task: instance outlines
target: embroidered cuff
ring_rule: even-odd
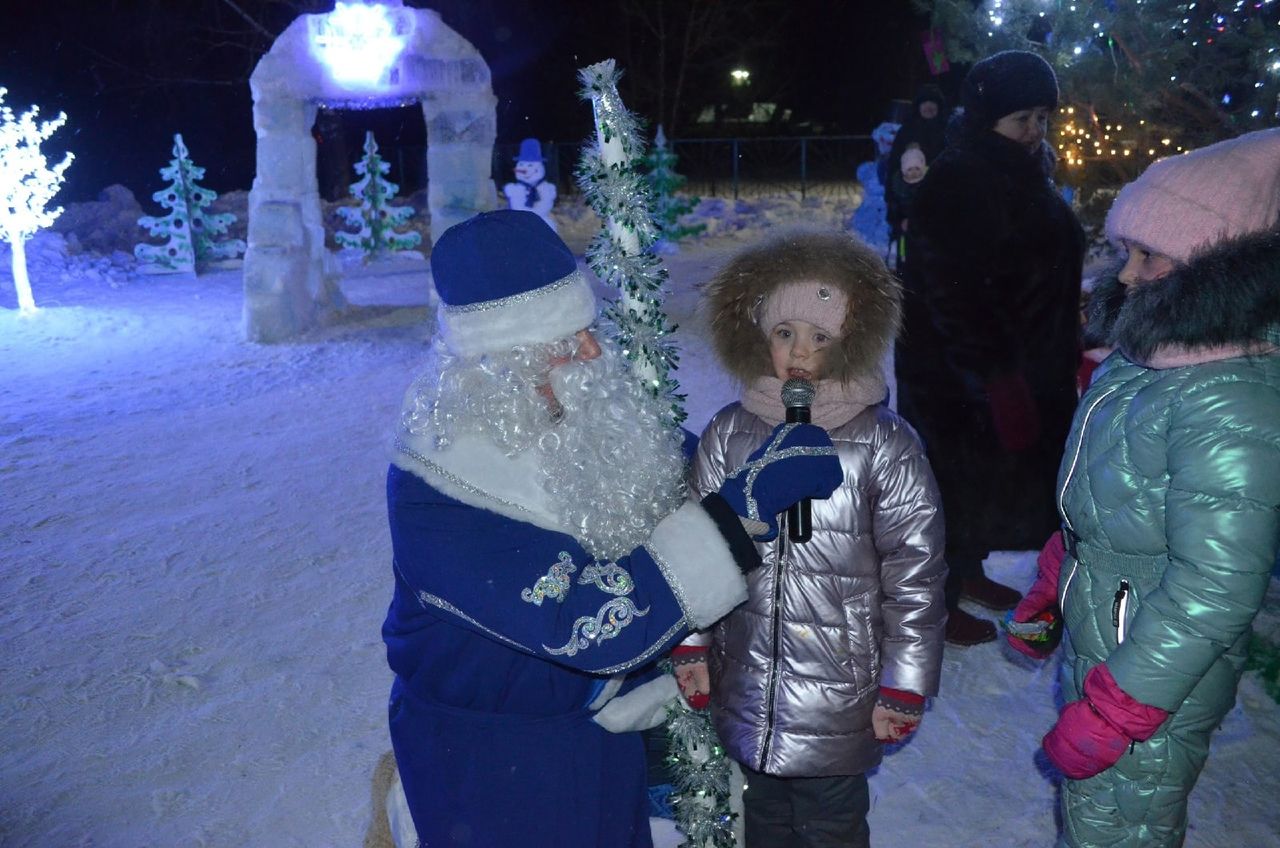
[[[908,716],[923,716],[926,697],[912,692],[886,687],[881,687],[877,701],[877,705]]]
[[[704,646],[698,646],[680,645],[673,649],[670,656],[673,666],[690,665],[707,662],[708,648]]]

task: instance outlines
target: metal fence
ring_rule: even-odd
[[[669,142],[678,158],[676,170],[687,179],[686,191],[701,197],[749,198],[779,196],[817,197],[849,200],[855,197],[855,174],[858,164],[875,158],[875,144],[870,136],[837,136],[680,139]],[[548,179],[556,184],[561,196],[580,193],[572,174],[581,153],[582,142],[543,142],[542,148]],[[393,153],[394,170],[391,177],[405,194],[425,187],[427,176],[425,147],[404,145]],[[514,143],[494,145],[492,177],[499,186],[513,180],[513,164],[520,145]]]

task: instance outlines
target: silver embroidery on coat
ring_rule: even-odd
[[[604,668],[589,670],[592,674],[611,675],[620,673],[636,667],[648,661],[652,656],[665,649],[669,649],[671,640],[675,637],[678,631],[689,627],[687,620],[681,617],[653,644],[638,656],[627,661]]]
[[[524,651],[532,653],[528,648],[481,624],[445,600],[424,591],[419,591],[415,594],[420,603],[435,607],[458,617],[485,633],[502,642]]]
[[[544,599],[549,597],[558,602],[563,602],[572,582],[570,576],[576,569],[569,552],[561,551],[558,556],[559,562],[551,566],[547,574],[539,578],[531,589],[522,589],[521,598],[525,601],[540,607]]]
[[[600,565],[595,564],[586,566],[578,581],[580,585],[593,584],[602,591],[614,595],[625,595],[630,593],[634,587],[634,582],[627,571],[615,563],[609,562]]]
[[[614,638],[634,619],[648,614],[649,608],[640,611],[629,598],[617,597],[602,606],[594,617],[584,616],[577,619],[571,629],[571,637],[565,645],[559,648],[554,648],[544,645],[543,648],[551,655],[573,656],[592,645]]]

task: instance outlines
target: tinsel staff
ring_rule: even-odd
[[[675,381],[669,375],[679,359],[669,335],[675,330],[661,307],[668,274],[651,248],[660,234],[654,219],[651,194],[647,183],[636,167],[644,152],[644,142],[639,133],[639,119],[625,108],[616,88],[620,75],[612,58],[579,70],[583,99],[592,103],[596,129],[595,139],[586,145],[576,171],[576,177],[592,210],[606,223],[587,248],[586,261],[601,280],[619,290],[620,297],[606,306],[603,316],[614,325],[614,334],[634,372],[652,394],[669,400],[671,424],[677,425],[686,418]]]
[[[635,167],[645,152],[637,118],[624,107],[616,88],[620,75],[611,59],[579,70],[583,99],[592,102],[597,136],[585,148],[575,174],[589,204],[606,224],[587,248],[587,262],[599,278],[620,291],[620,298],[607,306],[603,313],[634,372],[655,396],[668,399],[672,428],[684,421],[683,397],[675,393],[678,384],[668,375],[678,359],[669,335],[674,329],[661,306],[668,274],[651,248],[660,234],[648,183]],[[675,780],[671,801],[678,826],[690,848],[735,848],[734,815],[729,808],[731,765],[713,729],[708,710],[694,711],[681,702],[668,708],[669,763]]]

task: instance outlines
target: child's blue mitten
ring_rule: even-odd
[[[777,515],[802,499],[827,499],[843,480],[841,466],[834,447],[825,430],[813,424],[784,423],[778,426],[762,446],[753,453],[743,465],[728,475],[718,493],[739,516],[761,524],[764,529],[751,535],[758,541],[768,541],[778,534]]]

